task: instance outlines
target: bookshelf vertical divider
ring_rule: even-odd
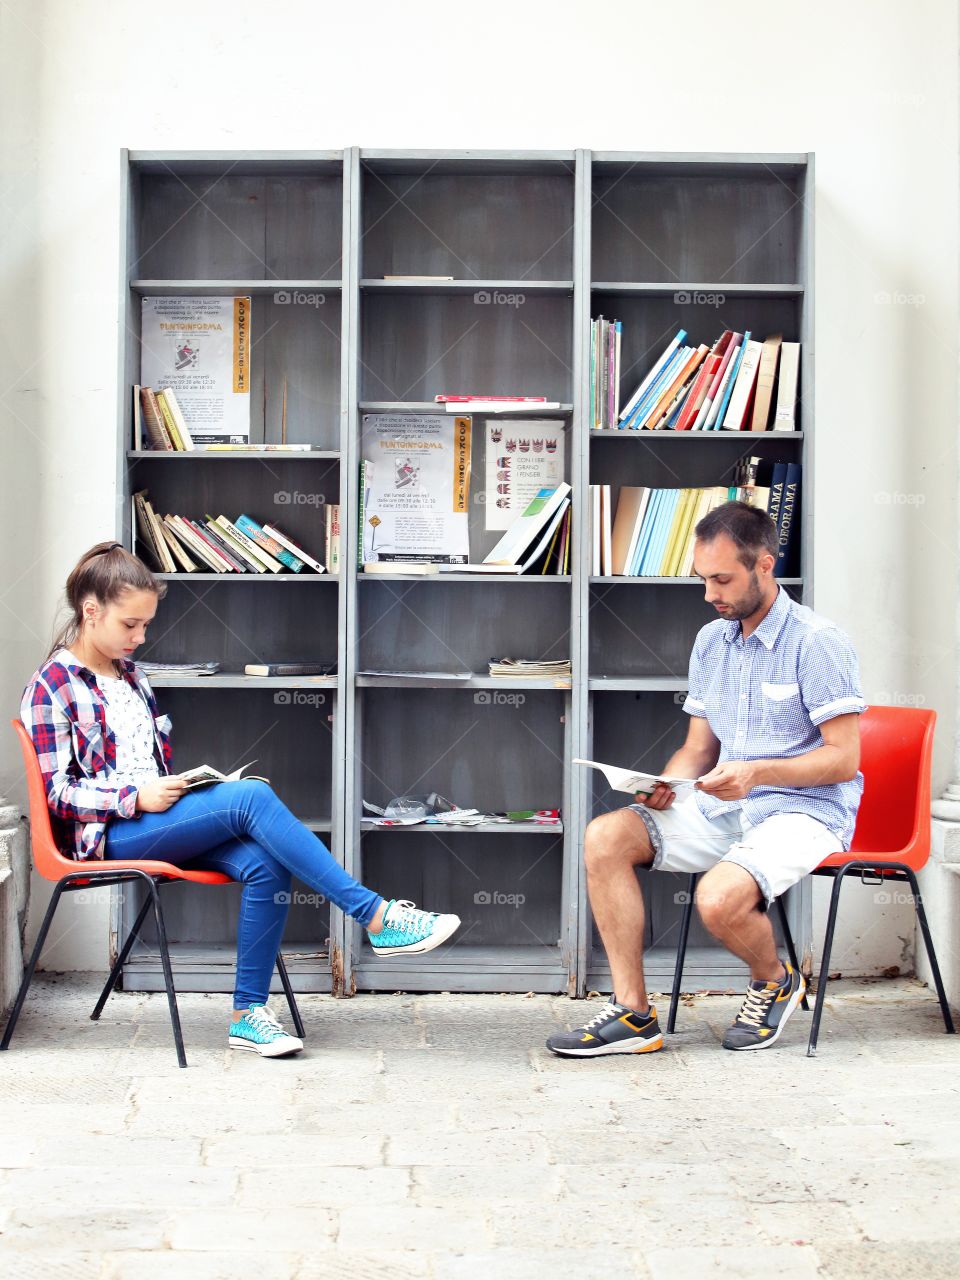
[[[387,961],[372,953],[362,928],[308,892],[293,902],[283,944],[297,989],[347,995],[366,990],[540,991],[575,995],[609,987],[609,971],[591,921],[582,856],[583,832],[591,817],[621,804],[575,756],[657,769],[683,738],[687,657],[697,629],[713,616],[693,581],[594,578],[591,572],[590,483],[681,487],[729,483],[736,461],[747,454],[804,463],[801,576],[788,582],[793,597],[812,603],[813,284],[813,156],[566,151],[397,151],[350,147],[337,152],[121,153],[121,274],[116,537],[134,548],[130,495],[146,486],[164,510],[270,518],[279,493],[295,491],[276,518],[315,555],[321,547],[324,503],[341,505],[341,572],[301,581],[174,574],[141,657],[161,661],[222,661],[220,680],[154,681],[161,708],[172,715],[177,768],[207,760],[231,768],[254,755],[285,802],[316,829],[348,871],[388,897],[411,897],[428,909],[458,911],[465,923],[453,943],[428,956]],[[441,412],[432,397],[440,392],[543,395],[562,409],[535,414],[565,423],[565,476],[573,490],[570,572],[557,578],[374,577],[357,571],[358,474],[367,412]],[[289,388],[289,439],[317,444],[325,454],[174,458],[131,450],[130,386],[139,381],[140,299],[192,291],[253,296],[251,440],[277,440],[279,387]],[[798,432],[761,434],[596,432],[590,428],[590,320],[599,315],[623,320],[622,404],[681,325],[695,343],[712,341],[723,328],[782,334],[803,344]],[[238,887],[213,891],[189,886],[166,890],[174,974],[181,989],[230,991]],[[483,811],[560,807],[563,829],[373,830],[362,822],[362,801],[434,790]],[[646,879],[650,987],[666,990],[680,909],[672,876]],[[501,656],[571,658],[571,687],[496,685],[486,661]],[[694,926],[686,986],[737,986],[741,968]],[[470,558],[480,560],[496,539],[483,513],[486,417],[474,414]],[[239,675],[245,661],[336,657],[336,676],[320,681],[251,681]],[[163,989],[149,932],[125,965],[127,989]],[[802,953],[810,946],[810,890],[805,884],[791,895],[792,924]],[[437,681],[411,686],[402,671],[473,670],[464,688]],[[117,948],[137,909],[114,890],[110,945]],[[323,301],[296,306],[298,288]],[[505,432],[524,415],[502,414]]]

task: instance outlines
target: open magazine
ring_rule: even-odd
[[[243,770],[257,761],[251,761],[229,774],[225,774],[210,765],[204,764],[183,772],[179,776],[185,779],[188,783],[187,790],[215,783],[240,780]],[[247,775],[248,778],[256,778],[269,783],[269,779],[255,775]]]
[[[680,778],[663,775],[653,775],[635,770],[630,770],[611,765],[576,758],[572,762],[600,770],[605,775],[610,788],[631,794],[641,793],[647,795],[652,794],[658,784],[663,783],[671,787],[679,797],[691,793],[698,779]]]

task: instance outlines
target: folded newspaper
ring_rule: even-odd
[[[668,785],[680,796],[691,793],[698,779],[681,778],[664,775],[653,775],[643,772],[577,758],[572,762],[599,770],[605,775],[611,788],[630,794],[640,793],[650,795],[661,782]]]

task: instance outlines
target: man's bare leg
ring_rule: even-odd
[[[756,880],[744,868],[732,863],[720,863],[702,876],[697,888],[696,903],[703,922],[708,931],[730,951],[749,965],[752,981],[782,981],[785,971],[777,951],[773,929],[768,914],[759,910],[761,895]]]
[[[654,856],[649,834],[642,818],[627,807],[593,819],[586,828],[584,854],[590,904],[610,964],[613,987],[618,1003],[639,1011],[646,1011],[648,1004],[643,967],[643,943],[645,916],[643,897],[635,872],[635,866],[651,864]]]

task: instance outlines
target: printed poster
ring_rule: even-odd
[[[182,296],[142,298],[141,354],[140,384],[158,391],[168,387],[173,389],[194,443],[248,444],[250,427],[250,348],[251,297]]]
[[[506,530],[544,487],[554,488],[564,480],[564,455],[565,431],[563,422],[529,419],[512,421],[487,421],[485,460],[485,526],[487,530]]]
[[[467,417],[445,418],[438,415],[364,415],[362,446],[364,462],[361,505],[363,561],[408,560],[469,563],[469,497],[471,470],[471,419]]]

